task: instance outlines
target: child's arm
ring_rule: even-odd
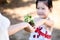
[[[8,30],[8,34],[11,35],[12,35],[21,30],[25,28],[30,29],[25,31],[27,31],[32,32],[33,30],[33,29],[28,23],[24,22],[23,22],[15,25],[10,26]]]
[[[51,20],[46,20],[46,22],[44,23],[47,27],[51,28],[54,24],[55,23]]]
[[[46,20],[44,19],[40,19],[42,20],[36,19],[38,20],[34,20],[35,26],[33,27],[38,27],[44,24]]]

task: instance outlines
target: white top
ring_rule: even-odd
[[[8,18],[4,17],[0,12],[0,40],[9,40],[8,29],[9,25],[10,27],[10,22]]]
[[[45,35],[42,35],[45,34],[51,36],[51,31],[49,31],[47,30],[45,25],[42,25],[36,28],[37,31],[37,28],[38,28],[38,31],[37,32],[33,32],[30,34],[29,40],[48,40],[52,38],[47,38],[47,37],[45,37]],[[40,32],[40,34],[39,33]],[[46,32],[48,32],[46,33]],[[40,29],[41,29],[41,30]],[[43,34],[42,34],[43,33]]]

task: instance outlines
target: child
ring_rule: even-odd
[[[36,32],[32,32],[30,35],[29,40],[51,40],[51,34],[52,30],[53,22],[48,16],[52,11],[52,0],[37,0],[36,3],[37,13],[39,17],[34,19],[35,27],[34,25],[35,31]],[[43,21],[43,22],[42,23],[42,21]]]

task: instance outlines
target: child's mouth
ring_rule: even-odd
[[[44,14],[37,14],[40,15],[46,15]]]

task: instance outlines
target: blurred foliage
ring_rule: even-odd
[[[34,26],[33,16],[32,18],[32,16],[27,14],[28,15],[24,16],[24,21],[29,23],[30,25]]]

